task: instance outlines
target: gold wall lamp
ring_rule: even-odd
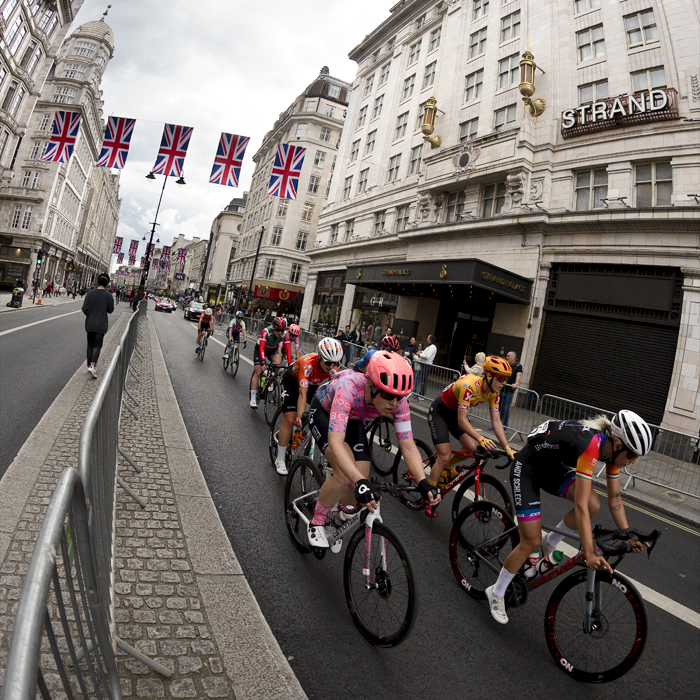
[[[520,63],[520,80],[519,91],[523,96],[523,100],[529,108],[530,114],[534,117],[538,117],[543,114],[546,108],[546,102],[543,98],[531,99],[535,92],[535,69],[538,69],[545,74],[545,71],[535,64],[533,55],[528,49],[523,54]]]
[[[434,132],[437,112],[445,113],[437,108],[437,102],[434,96],[431,96],[426,102],[424,109],[421,130],[424,135],[424,141],[430,143],[432,149],[440,147],[442,143],[442,139],[440,135],[431,136]]]

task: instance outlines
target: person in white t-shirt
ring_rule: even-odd
[[[415,354],[414,358],[419,360],[420,365],[420,376],[416,380],[416,386],[420,380],[419,400],[424,400],[428,378],[430,371],[429,365],[433,365],[437,352],[437,339],[432,335],[428,335],[428,345],[425,350]]]

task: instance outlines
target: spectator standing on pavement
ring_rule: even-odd
[[[470,367],[467,362],[465,355],[463,366],[462,368],[463,374],[469,374],[477,376],[483,376],[483,365],[486,359],[485,353],[480,352],[475,355],[475,364]]]
[[[511,351],[507,353],[506,358],[512,368],[512,372],[511,376],[507,378],[506,383],[501,390],[499,405],[500,414],[503,427],[507,427],[509,422],[509,414],[511,405],[522,376],[523,369],[515,352]]]
[[[429,365],[433,365],[437,352],[437,340],[434,335],[429,335],[427,340],[428,344],[424,351],[417,353],[417,358],[420,362],[420,392],[419,400],[424,400],[430,369]]]
[[[87,335],[87,370],[93,377],[97,379],[96,366],[103,343],[104,336],[108,329],[108,315],[114,311],[114,300],[111,293],[106,288],[111,278],[104,272],[99,275],[97,288],[88,292],[83,302],[82,311],[86,315],[85,328]]]
[[[404,357],[408,359],[412,363],[414,356],[418,350],[415,337],[411,337],[409,343],[405,348],[403,353]]]

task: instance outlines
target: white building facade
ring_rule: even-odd
[[[319,247],[312,250],[301,323],[306,328],[337,315],[339,325],[361,322],[391,328],[401,337],[437,335],[440,349],[437,363],[454,367],[480,350],[500,354],[514,349],[522,358],[525,386],[592,405],[636,410],[654,423],[695,433],[700,429],[700,148],[700,103],[697,13],[681,0],[553,0],[549,2],[462,0],[443,1],[405,0],[349,54],[359,64],[329,203],[318,224]],[[545,73],[537,71],[535,97],[546,100],[546,110],[535,119],[519,94],[519,61],[528,47]],[[424,141],[420,129],[425,102],[434,95],[439,110],[434,135],[442,138],[438,148]],[[640,367],[653,367],[650,378]]]

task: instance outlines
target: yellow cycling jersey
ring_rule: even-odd
[[[473,375],[464,375],[446,388],[441,394],[441,398],[445,406],[452,410],[464,409],[467,410],[472,406],[488,401],[491,411],[498,411],[499,403],[499,394],[492,392],[485,393],[489,390],[485,377],[481,377]]]

